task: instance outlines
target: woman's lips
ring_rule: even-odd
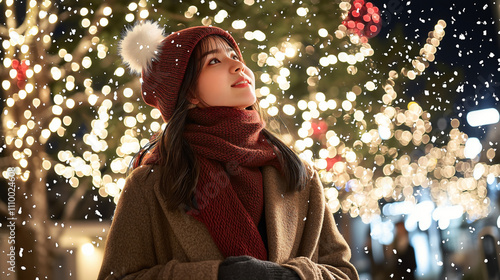
[[[251,82],[250,84],[249,80],[244,77],[243,77],[239,79],[235,82],[235,83],[231,85],[231,87],[235,87],[239,88],[242,87],[246,87],[250,86]]]

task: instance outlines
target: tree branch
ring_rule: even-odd
[[[8,33],[8,29],[6,27],[0,26],[0,37],[6,39],[10,38],[9,37]]]
[[[65,223],[69,222],[72,218],[74,214],[79,202],[81,201],[81,197],[85,194],[88,189],[87,184],[90,177],[83,177],[79,185],[67,201],[63,213],[61,220],[61,223]],[[64,228],[61,227],[54,235],[53,240],[58,240],[64,231]]]
[[[81,106],[91,106],[88,101],[88,95],[84,92],[79,92],[70,97],[74,100],[76,105],[72,108],[64,108],[65,115],[69,115],[75,111],[81,109]],[[40,127],[44,128],[48,127],[48,124],[52,121],[53,115],[51,110],[44,110],[43,114],[38,117],[40,121]],[[98,98],[94,106],[98,106],[103,100],[107,98],[102,92],[93,92]],[[136,87],[137,81],[133,80],[121,86],[124,88],[128,87],[132,88]],[[124,101],[123,99],[124,97],[120,95],[117,95],[117,99],[113,102],[123,103]]]
[[[81,200],[81,197],[86,193],[88,189],[87,184],[89,181],[89,177],[83,177],[82,180],[71,196],[67,201],[66,206],[64,209],[63,215],[61,220],[64,222],[71,220],[74,214],[76,208],[78,204]]]
[[[91,34],[87,33],[79,42],[75,49],[73,50],[72,54],[73,58],[72,61],[66,63],[62,68],[67,72],[71,72],[71,66],[72,62],[77,61],[81,61],[83,57],[88,51],[88,50],[92,45],[92,38],[96,37],[102,32],[103,28],[98,23],[101,17],[104,16],[104,8],[108,6],[111,3],[107,2],[102,4],[97,10],[94,15],[93,20],[90,26],[94,26],[98,27],[95,34]]]
[[[4,157],[0,157],[0,168],[3,169],[10,167],[13,167],[12,163],[13,157],[6,156]]]

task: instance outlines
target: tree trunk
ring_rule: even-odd
[[[21,177],[16,178],[17,187],[16,196],[17,221],[16,222],[16,250],[18,254],[16,257],[16,265],[17,279],[44,279],[52,279],[51,274],[51,262],[52,256],[50,252],[49,220],[47,216],[48,210],[46,190],[46,172],[42,167],[42,156],[36,154],[29,158],[30,173],[27,181],[23,181]]]

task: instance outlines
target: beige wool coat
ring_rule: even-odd
[[[204,225],[180,210],[169,211],[161,198],[159,169],[154,169],[149,173],[149,167],[138,167],[130,174],[120,197],[106,242],[104,258],[98,279],[154,279],[217,280],[219,265],[224,259]],[[357,272],[350,262],[351,253],[347,243],[338,230],[332,214],[326,206],[322,185],[316,172],[308,169],[310,178],[304,191],[289,193],[285,191],[284,179],[274,167],[262,166],[265,207],[265,216],[268,238],[268,256],[269,260],[294,270],[303,279],[309,280],[322,279],[359,279]]]

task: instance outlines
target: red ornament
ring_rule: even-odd
[[[325,160],[327,161],[327,165],[326,170],[328,171],[332,169],[334,164],[337,162],[342,161],[342,157],[340,155],[336,155],[336,156],[332,158],[329,157]]]
[[[360,36],[363,42],[367,42],[368,38],[372,38],[378,34],[381,30],[382,22],[379,9],[370,2],[366,2],[366,4],[364,0],[354,0],[352,3],[351,8],[348,15],[344,21],[342,22],[344,26],[346,26],[349,31],[354,33]]]
[[[28,68],[28,64],[27,66],[25,59],[24,61],[23,59],[21,63],[19,60],[13,60],[12,63],[12,68],[16,70],[17,72],[17,77],[16,75],[17,81],[17,85],[19,89],[24,89],[27,81],[26,72]]]
[[[328,127],[326,122],[322,120],[321,120],[317,122],[313,121],[311,125],[313,129],[313,136],[318,137],[323,134],[327,132],[326,131]]]

